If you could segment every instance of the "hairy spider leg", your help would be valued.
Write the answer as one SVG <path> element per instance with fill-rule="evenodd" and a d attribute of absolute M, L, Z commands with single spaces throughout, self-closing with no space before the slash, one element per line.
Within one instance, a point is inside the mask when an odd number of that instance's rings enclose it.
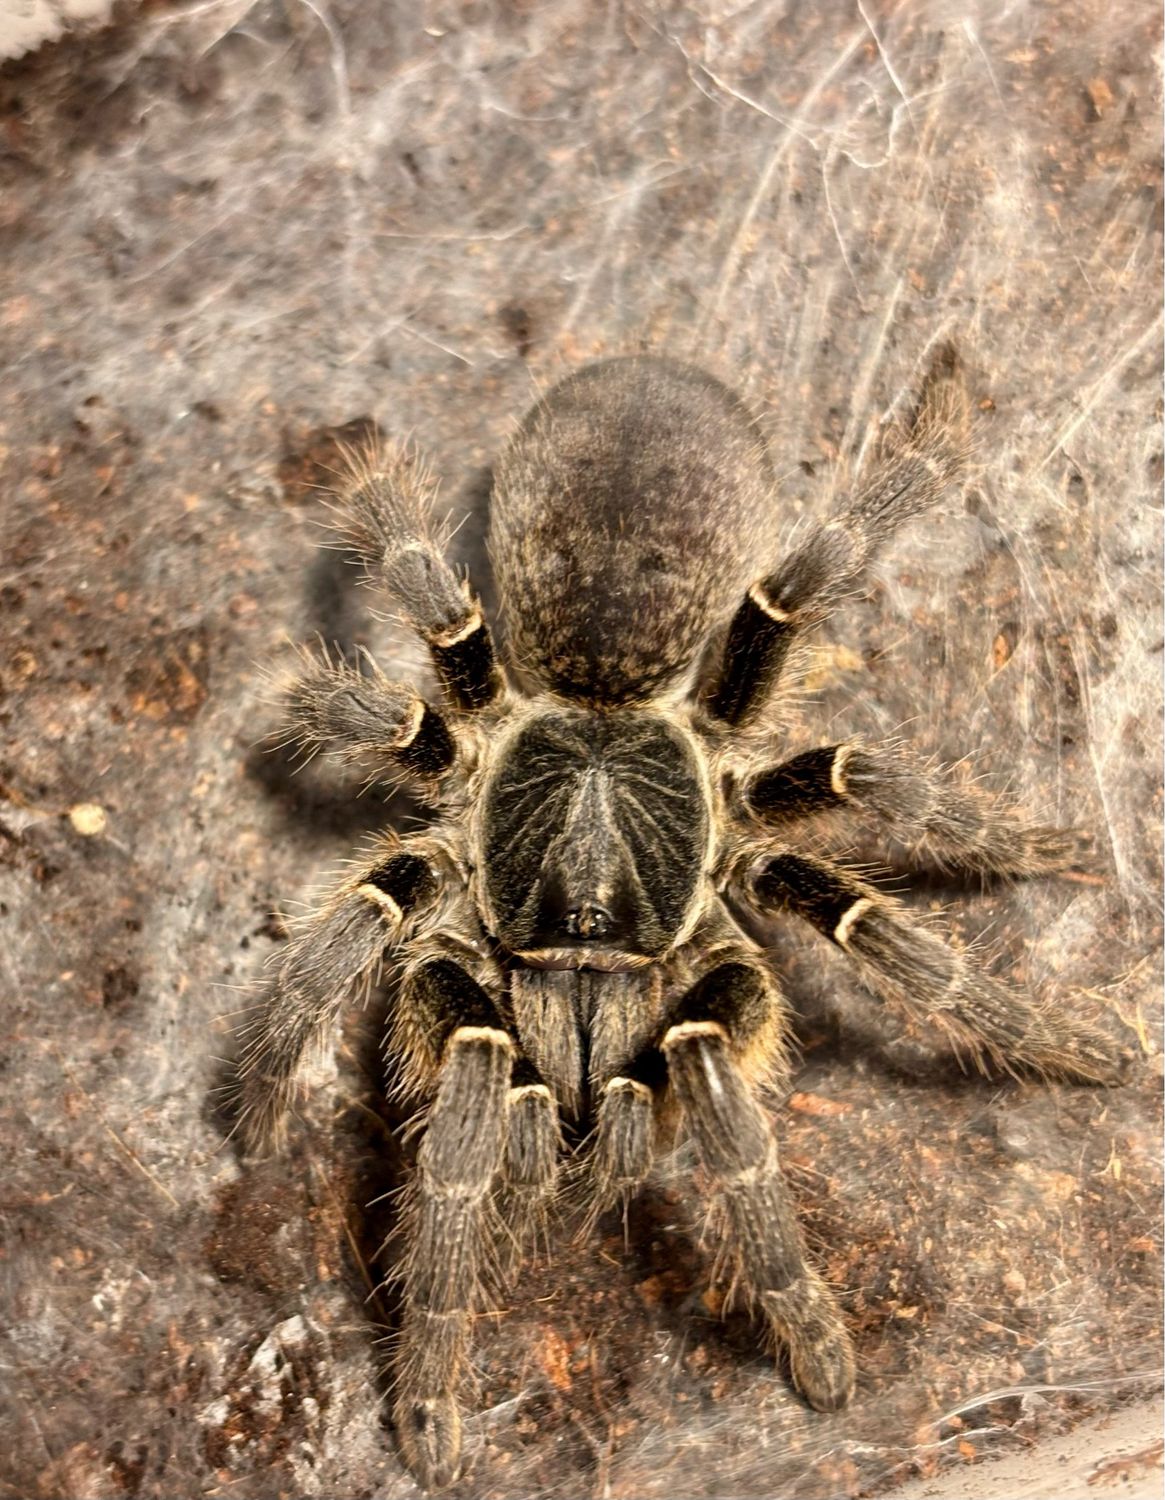
<path fill-rule="evenodd" d="M 808 1401 L 819 1410 L 836 1410 L 849 1399 L 856 1379 L 852 1345 L 830 1289 L 811 1265 L 779 1163 L 776 1136 L 748 1081 L 753 1073 L 767 1071 L 758 1061 L 779 1051 L 786 1013 L 772 978 L 752 963 L 733 960 L 716 964 L 688 989 L 673 1008 L 657 1043 L 645 1048 L 607 1082 L 600 1101 L 593 1171 L 600 1204 L 630 1193 L 646 1176 L 655 1158 L 654 1124 L 669 1084 L 709 1180 L 723 1257 L 731 1264 L 733 1283 L 762 1315 L 775 1343 L 788 1349 L 793 1379 Z"/>
<path fill-rule="evenodd" d="M 504 690 L 504 680 L 480 603 L 467 584 L 461 584 L 445 557 L 443 544 L 435 532 L 432 510 L 438 485 L 416 453 L 401 445 L 387 445 L 350 456 L 351 480 L 339 498 L 344 521 L 339 530 L 363 558 L 370 577 L 375 573 L 426 645 L 449 702 L 462 712 L 473 712 L 496 700 Z"/>
<path fill-rule="evenodd" d="M 403 1308 L 396 1364 L 395 1420 L 401 1447 L 411 1470 L 425 1489 L 442 1488 L 457 1476 L 461 1450 L 461 1419 L 456 1395 L 465 1370 L 473 1315 L 482 1306 L 483 1274 L 491 1258 L 494 1236 L 490 1223 L 491 1190 L 506 1165 L 513 1109 L 523 1114 L 524 1089 L 512 1087 L 517 1044 L 492 997 L 462 966 L 451 959 L 432 959 L 411 970 L 404 979 L 402 1001 L 410 1009 L 410 1025 L 424 1032 L 441 1059 L 437 1087 L 410 1187 L 405 1215 L 407 1258 L 400 1272 Z"/>
<path fill-rule="evenodd" d="M 413 913 L 435 897 L 439 883 L 429 862 L 392 841 L 397 852 L 381 851 L 380 856 L 344 882 L 309 920 L 297 928 L 282 954 L 257 1020 L 249 1029 L 240 1061 L 241 1121 L 247 1143 L 256 1149 L 281 1143 L 299 1069 L 310 1048 L 321 1044 L 347 1004 L 366 996 L 379 978 L 385 950 L 401 941 Z"/>
<path fill-rule="evenodd" d="M 563 1145 L 558 1101 L 532 1061 L 522 1054 L 515 1059 L 508 1102 L 506 1142 L 502 1174 L 496 1195 L 498 1213 L 497 1220 L 504 1237 L 498 1248 L 508 1272 L 514 1272 L 533 1230 L 540 1223 L 556 1191 L 561 1150 Z"/>
<path fill-rule="evenodd" d="M 815 626 L 857 581 L 878 550 L 902 524 L 934 506 L 963 473 L 966 457 L 967 403 L 952 351 L 944 348 L 924 382 L 916 415 L 907 433 L 884 439 L 870 468 L 838 514 L 813 529 L 803 543 L 772 572 L 754 581 L 730 623 L 718 671 L 704 706 L 713 719 L 736 727 L 756 717 L 778 680 L 793 646 L 808 628 Z"/>
<path fill-rule="evenodd" d="M 772 978 L 752 965 L 727 961 L 710 970 L 684 995 L 660 1044 L 671 1083 L 709 1179 L 736 1283 L 763 1317 L 776 1342 L 788 1350 L 793 1380 L 808 1402 L 818 1410 L 833 1411 L 847 1403 L 856 1381 L 852 1343 L 830 1288 L 807 1260 L 805 1244 L 779 1162 L 774 1130 L 747 1082 L 741 1061 L 766 1031 L 781 1027 L 784 1011 Z"/>
<path fill-rule="evenodd" d="M 991 976 L 967 953 L 954 950 L 905 906 L 831 861 L 782 850 L 773 852 L 751 877 L 750 892 L 761 909 L 788 911 L 804 919 L 844 951 L 855 964 L 867 989 L 909 1020 L 939 1030 L 959 1056 L 1011 1070 L 1026 1068 L 1049 1077 L 1101 1083 L 1117 1081 L 1124 1066 L 1118 1049 L 1099 1028 Z"/>
<path fill-rule="evenodd" d="M 1034 821 L 1008 799 L 953 783 L 949 773 L 923 763 L 905 747 L 895 744 L 867 745 L 852 741 L 815 748 L 750 776 L 740 790 L 745 808 L 767 825 L 779 827 L 818 813 L 846 809 L 876 815 L 889 833 L 917 857 L 928 857 L 940 866 L 983 876 L 1033 877 L 1050 874 L 1070 866 L 1083 850 L 1079 835 Z"/>
<path fill-rule="evenodd" d="M 394 768 L 425 778 L 439 777 L 450 768 L 455 758 L 455 739 L 445 718 L 422 699 L 414 687 L 385 678 L 367 657 L 373 669 L 370 675 L 320 653 L 301 654 L 302 669 L 289 694 L 287 706 L 288 738 L 309 754 L 324 749 L 344 759 L 372 763 L 387 761 Z"/>

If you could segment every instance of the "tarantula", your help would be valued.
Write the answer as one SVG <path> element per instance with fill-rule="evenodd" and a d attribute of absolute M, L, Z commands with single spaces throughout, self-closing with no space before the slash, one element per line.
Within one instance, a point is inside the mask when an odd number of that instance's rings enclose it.
<path fill-rule="evenodd" d="M 841 1408 L 856 1383 L 851 1341 L 833 1293 L 808 1258 L 758 1089 L 781 1063 L 789 1022 L 774 974 L 737 917 L 782 911 L 804 919 L 849 956 L 876 997 L 980 1063 L 1093 1082 L 1115 1077 L 1118 1057 L 1101 1030 L 995 979 L 855 872 L 796 846 L 798 821 L 833 808 L 875 816 L 889 834 L 962 871 L 1002 875 L 1046 874 L 1071 862 L 1074 841 L 889 744 L 833 743 L 782 760 L 773 707 L 809 630 L 853 587 L 881 543 L 958 484 L 968 455 L 968 403 L 952 351 L 935 360 L 909 422 L 887 432 L 849 498 L 778 561 L 774 478 L 753 415 L 727 387 L 700 369 L 650 356 L 604 359 L 557 383 L 526 417 L 495 466 L 489 530 L 507 649 L 500 665 L 480 603 L 449 567 L 430 518 L 434 482 L 413 451 L 395 446 L 362 456 L 340 498 L 347 538 L 426 644 L 445 696 L 441 709 L 377 671 L 309 657 L 291 697 L 291 728 L 302 744 L 359 759 L 383 776 L 413 776 L 437 807 L 432 826 L 415 838 L 385 834 L 284 949 L 241 1061 L 245 1130 L 255 1146 L 279 1141 L 304 1051 L 393 967 L 388 1046 L 396 1079 L 430 1107 L 409 1194 L 394 1416 L 405 1460 L 423 1487 L 438 1488 L 457 1476 L 461 1443 L 458 1392 L 487 1269 L 497 1264 L 499 1225 L 515 1237 L 557 1190 L 565 1126 L 594 1126 L 577 1160 L 595 1213 L 626 1198 L 680 1138 L 693 1141 L 733 1281 L 788 1358 L 796 1388 L 819 1411 Z"/>

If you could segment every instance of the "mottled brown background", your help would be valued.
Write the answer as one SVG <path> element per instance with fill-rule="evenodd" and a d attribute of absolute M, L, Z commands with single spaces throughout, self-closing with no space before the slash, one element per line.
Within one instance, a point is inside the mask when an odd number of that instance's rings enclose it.
<path fill-rule="evenodd" d="M 299 776 L 253 747 L 268 723 L 259 668 L 316 631 L 407 671 L 417 654 L 371 617 L 341 558 L 318 551 L 316 483 L 332 429 L 366 418 L 421 440 L 445 477 L 462 559 L 480 560 L 490 456 L 537 388 L 591 354 L 647 344 L 704 359 L 763 403 L 782 481 L 772 545 L 823 504 L 875 421 L 902 400 L 932 340 L 951 335 L 964 349 L 981 418 L 980 468 L 961 508 L 915 526 L 824 636 L 798 745 L 849 730 L 902 733 L 951 759 L 964 756 L 1053 816 L 1095 831 L 1096 874 L 958 901 L 954 925 L 1036 986 L 1098 994 L 1144 1062 L 1128 1087 L 1106 1092 L 910 1075 L 914 1044 L 885 1034 L 833 953 L 790 929 L 775 930 L 776 960 L 804 1014 L 805 1064 L 778 1126 L 813 1242 L 844 1293 L 862 1364 L 854 1407 L 832 1419 L 806 1412 L 736 1318 L 722 1325 L 677 1179 L 590 1246 L 535 1266 L 479 1334 L 480 1413 L 468 1427 L 466 1496 L 844 1495 L 1033 1440 L 1088 1410 L 1144 1395 L 1160 1362 L 1157 1009 L 1160 984 L 1160 214 L 1158 6 L 1148 3 L 652 3 L 208 2 L 126 11 L 112 28 L 46 48 L 0 74 L 1 367 L 0 696 L 0 990 L 4 1006 L 0 1144 L 0 1492 L 23 1496 L 411 1495 L 380 1414 L 374 1253 L 402 1152 L 377 1101 L 374 1017 L 355 1017 L 317 1084 L 289 1158 L 246 1169 L 225 1139 L 217 1095 L 233 1012 L 283 933 L 274 909 L 299 897 L 370 826 L 409 813 L 314 765 Z M 958 898 L 935 884 L 914 897 L 925 906 Z"/>

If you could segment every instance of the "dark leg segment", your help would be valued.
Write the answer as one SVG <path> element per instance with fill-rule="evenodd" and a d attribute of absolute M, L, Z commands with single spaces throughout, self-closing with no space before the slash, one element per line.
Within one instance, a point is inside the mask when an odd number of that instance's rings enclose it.
<path fill-rule="evenodd" d="M 377 981 L 386 948 L 399 942 L 412 913 L 435 898 L 439 881 L 428 861 L 405 850 L 386 855 L 342 886 L 318 913 L 297 928 L 283 953 L 257 1020 L 250 1028 L 240 1060 L 241 1118 L 246 1140 L 253 1149 L 280 1143 L 295 1089 L 296 1072 L 309 1048 L 320 1043 L 348 1003 L 364 997 Z"/>
<path fill-rule="evenodd" d="M 330 660 L 326 653 L 319 656 L 304 652 L 302 657 L 303 669 L 288 698 L 288 739 L 310 754 L 323 748 L 351 761 L 389 762 L 394 768 L 423 776 L 438 777 L 450 768 L 456 755 L 453 739 L 443 717 L 423 701 L 412 686 L 387 680 L 374 666 L 369 675 Z"/>
<path fill-rule="evenodd" d="M 872 746 L 851 743 L 825 746 L 804 753 L 750 778 L 741 791 L 746 808 L 768 825 L 781 826 L 823 811 L 847 808 L 877 815 L 901 844 L 943 866 L 983 875 L 1038 876 L 1066 868 L 1079 853 L 1079 841 L 1073 833 L 1033 822 L 1007 800 L 953 784 L 947 775 L 922 763 L 907 750 L 894 745 Z"/>
<path fill-rule="evenodd" d="M 436 536 L 431 514 L 436 492 L 435 482 L 416 454 L 401 446 L 391 445 L 351 457 L 351 480 L 341 499 L 348 524 L 342 532 L 363 558 L 370 574 L 375 570 L 428 647 L 440 679 L 451 701 L 463 711 L 478 710 L 498 696 L 505 685 L 495 659 L 491 636 L 477 601 L 463 587 L 444 557 L 443 542 Z"/>
<path fill-rule="evenodd" d="M 762 579 L 752 586 L 730 623 L 718 679 L 708 703 L 708 711 L 713 718 L 731 725 L 746 723 L 760 708 L 780 678 L 790 652 L 800 633 L 815 621 L 808 618 L 796 619 L 793 613 L 773 604 L 769 598 L 768 585 L 771 580 Z"/>
<path fill-rule="evenodd" d="M 706 704 L 712 717 L 728 724 L 744 724 L 757 713 L 779 678 L 793 643 L 802 632 L 819 622 L 855 584 L 878 549 L 901 525 L 932 507 L 961 475 L 966 461 L 967 400 L 952 352 L 947 348 L 936 360 L 922 390 L 917 413 L 908 431 L 885 439 L 868 473 L 836 517 L 816 527 L 776 571 L 755 581 L 729 627 L 718 678 Z"/>
<path fill-rule="evenodd" d="M 661 1045 L 671 1083 L 715 1193 L 738 1283 L 764 1318 L 777 1343 L 788 1348 L 794 1383 L 813 1407 L 830 1412 L 844 1405 L 852 1394 L 856 1374 L 851 1343 L 830 1288 L 807 1261 L 803 1239 L 778 1161 L 777 1145 L 770 1123 L 749 1088 L 737 1059 L 772 1018 L 775 1002 L 767 976 L 744 964 L 726 963 L 706 974 L 681 1002 L 678 1019 L 664 1034 Z"/>
<path fill-rule="evenodd" d="M 450 958 L 438 958 L 420 964 L 409 972 L 405 982 L 407 1001 L 401 1008 L 408 1013 L 410 1027 L 417 1037 L 423 1036 L 430 1055 L 439 1063 L 453 1030 L 466 1027 L 488 1028 L 501 1026 L 496 1005 L 492 998 L 461 964 Z"/>
<path fill-rule="evenodd" d="M 829 861 L 783 852 L 767 860 L 752 881 L 752 893 L 762 907 L 788 910 L 809 922 L 850 956 L 869 990 L 912 1020 L 940 1031 L 955 1050 L 981 1064 L 987 1060 L 1001 1068 L 1023 1067 L 1048 1076 L 1090 1082 L 1113 1082 L 1121 1075 L 1122 1063 L 1118 1048 L 1097 1025 L 1070 1015 L 990 976 L 965 953 L 957 952 L 898 903 Z"/>
<path fill-rule="evenodd" d="M 402 1271 L 403 1305 L 394 1414 L 403 1454 L 423 1488 L 439 1489 L 457 1477 L 461 1445 L 461 1425 L 456 1393 L 464 1372 L 474 1311 L 480 1306 L 483 1268 L 493 1248 L 488 1226 L 491 1190 L 506 1158 L 510 1129 L 511 1068 L 517 1047 L 489 995 L 466 971 L 448 959 L 424 963 L 405 980 L 418 1013 L 433 1017 L 442 1057 L 437 1092 L 420 1149 L 407 1219 L 407 1261 Z"/>

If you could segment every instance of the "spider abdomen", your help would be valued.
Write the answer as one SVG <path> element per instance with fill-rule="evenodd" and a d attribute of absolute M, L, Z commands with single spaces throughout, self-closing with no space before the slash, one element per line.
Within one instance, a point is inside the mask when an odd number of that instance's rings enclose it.
<path fill-rule="evenodd" d="M 714 623 L 731 612 L 763 549 L 773 476 L 751 413 L 731 391 L 701 369 L 639 355 L 594 363 L 554 387 L 529 414 L 496 466 L 489 539 L 512 655 L 532 678 L 561 696 L 597 707 L 647 701 L 685 671 Z"/>

